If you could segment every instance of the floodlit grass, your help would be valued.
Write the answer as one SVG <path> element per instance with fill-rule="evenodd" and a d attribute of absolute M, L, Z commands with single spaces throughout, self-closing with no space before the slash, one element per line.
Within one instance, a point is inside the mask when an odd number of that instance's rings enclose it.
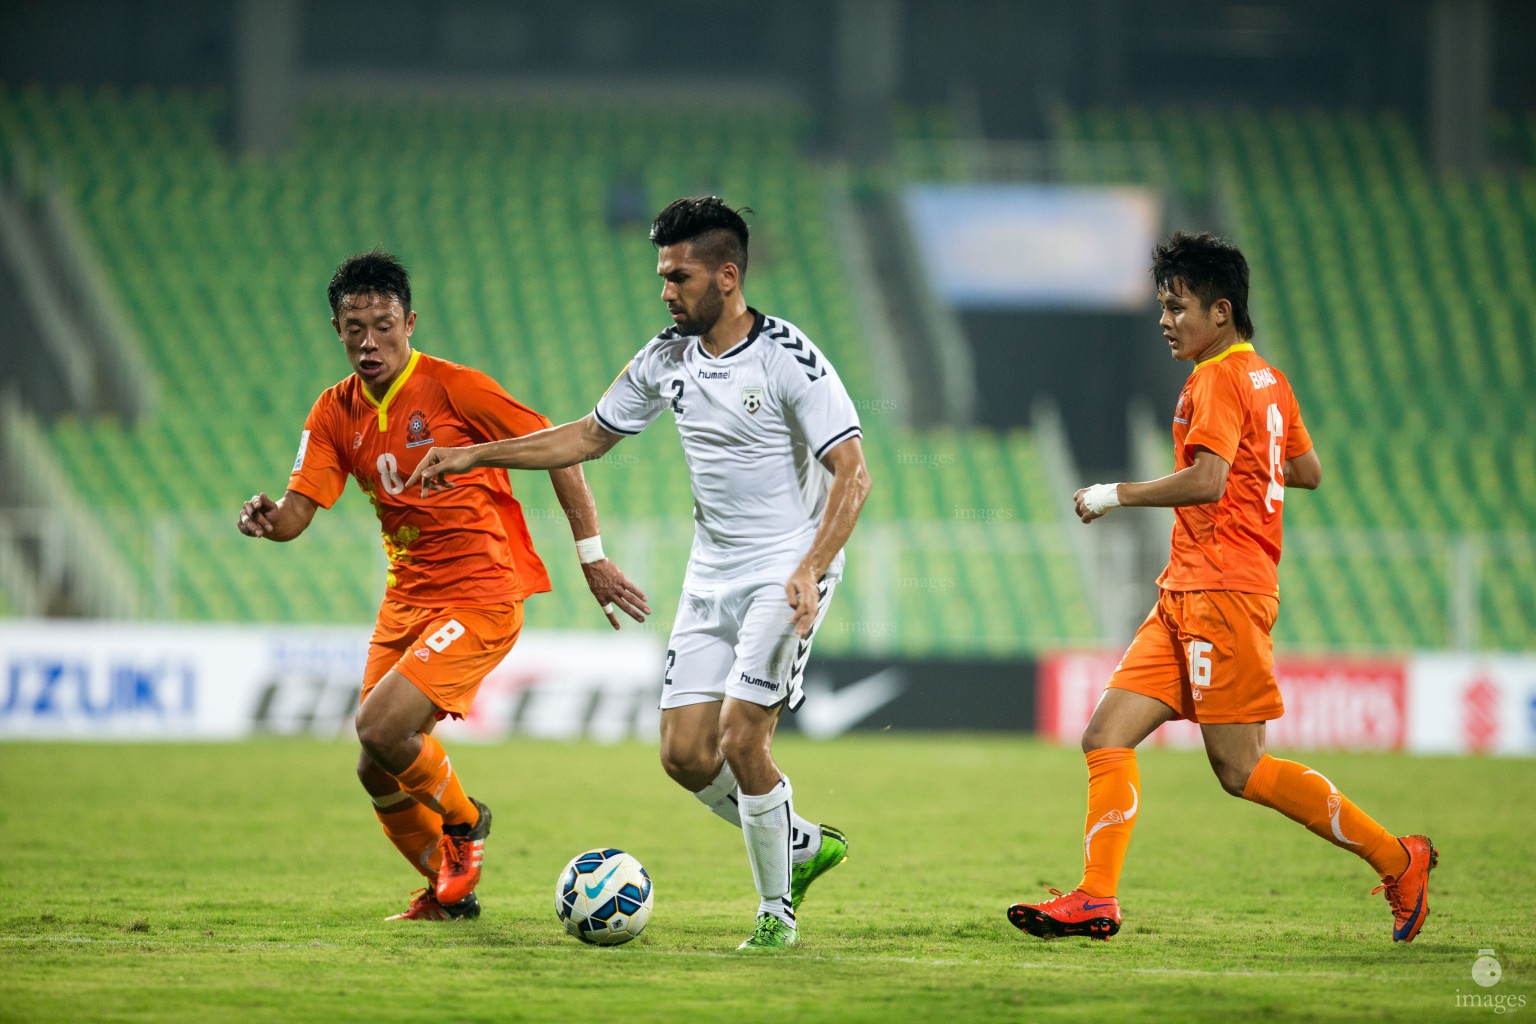
<path fill-rule="evenodd" d="M 736 954 L 757 906 L 741 839 L 662 776 L 653 747 L 517 743 L 449 748 L 469 790 L 497 811 L 480 892 L 485 912 L 478 922 L 386 924 L 381 918 L 402 908 L 417 880 L 382 836 L 351 773 L 351 746 L 280 740 L 223 745 L 0 744 L 0 1020 L 87 1021 L 925 1020 L 1468 1019 L 1493 1012 L 1457 1004 L 1458 994 L 1521 996 L 1536 1013 L 1535 881 L 1528 858 L 1536 840 L 1536 765 L 1522 761 L 1327 754 L 1302 756 L 1395 831 L 1426 831 L 1443 853 L 1432 883 L 1433 915 L 1413 945 L 1392 945 L 1388 909 L 1367 866 L 1272 812 L 1223 795 L 1199 753 L 1150 750 L 1141 756 L 1144 799 L 1121 888 L 1127 925 L 1112 942 L 1038 941 L 1017 933 L 1003 917 L 1008 903 L 1077 882 L 1085 771 L 1078 753 L 1012 738 L 870 736 L 820 743 L 785 738 L 778 749 L 804 815 L 842 825 L 851 837 L 851 860 L 818 883 L 801 914 L 802 946 L 783 955 Z M 605 844 L 636 854 L 656 880 L 655 914 L 643 938 L 618 949 L 585 947 L 565 935 L 552 914 L 555 876 L 574 853 Z M 1471 983 L 1472 960 L 1494 947 L 1505 976 L 1494 990 Z"/>

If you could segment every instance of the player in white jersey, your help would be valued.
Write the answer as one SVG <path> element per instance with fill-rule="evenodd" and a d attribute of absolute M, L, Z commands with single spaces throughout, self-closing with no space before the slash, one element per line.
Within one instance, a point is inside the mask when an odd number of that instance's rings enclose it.
<path fill-rule="evenodd" d="M 430 450 L 408 482 L 430 491 L 453 485 L 445 478 L 481 467 L 551 469 L 596 459 L 670 409 L 676 420 L 690 473 L 695 504 L 695 538 L 667 656 L 661 703 L 661 756 L 666 772 L 719 816 L 742 829 L 759 897 L 758 923 L 741 949 L 780 949 L 798 941 L 795 914 L 811 881 L 846 859 L 847 839 L 834 827 L 812 824 L 794 812 L 791 784 L 771 758 L 771 740 L 782 708 L 798 708 L 806 659 L 843 567 L 843 551 L 869 491 L 859 420 L 848 393 L 827 358 L 792 324 L 748 307 L 743 292 L 749 230 L 739 214 L 714 196 L 676 200 L 658 215 L 651 229 L 665 301 L 675 323 L 641 349 L 586 418 L 529 435 L 468 447 Z"/>

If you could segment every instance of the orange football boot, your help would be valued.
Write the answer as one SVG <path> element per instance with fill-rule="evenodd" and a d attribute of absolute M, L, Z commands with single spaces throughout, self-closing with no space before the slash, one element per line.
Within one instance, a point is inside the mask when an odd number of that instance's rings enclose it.
<path fill-rule="evenodd" d="M 1393 911 L 1394 925 L 1392 937 L 1394 942 L 1412 942 L 1431 912 L 1427 901 L 1429 872 L 1438 865 L 1438 852 L 1428 837 L 1420 835 L 1411 835 L 1398 838 L 1409 856 L 1409 865 L 1398 877 L 1384 876 L 1380 885 L 1371 890 L 1372 895 L 1385 890 L 1385 896 Z"/>
<path fill-rule="evenodd" d="M 480 815 L 473 826 L 444 824 L 439 844 L 441 859 L 435 890 L 436 899 L 445 906 L 459 903 L 473 893 L 481 876 L 484 840 L 489 835 L 492 816 L 487 806 L 471 798 Z"/>

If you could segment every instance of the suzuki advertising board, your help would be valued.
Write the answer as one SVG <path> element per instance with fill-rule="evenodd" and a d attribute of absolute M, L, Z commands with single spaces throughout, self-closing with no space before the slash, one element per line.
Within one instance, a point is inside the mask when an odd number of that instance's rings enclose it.
<path fill-rule="evenodd" d="M 1410 747 L 1416 751 L 1436 753 L 1536 754 L 1536 658 L 1516 656 L 1480 656 L 1428 654 L 1414 658 L 1411 666 L 1412 688 Z"/>
<path fill-rule="evenodd" d="M 28 621 L 0 623 L 0 739 L 232 739 L 258 734 L 350 736 L 369 639 L 367 628 L 173 626 L 144 624 L 84 624 Z M 468 720 L 443 724 L 444 735 L 491 740 L 515 733 L 540 737 L 612 739 L 655 735 L 663 651 L 651 633 L 526 632 L 505 660 L 485 678 Z"/>

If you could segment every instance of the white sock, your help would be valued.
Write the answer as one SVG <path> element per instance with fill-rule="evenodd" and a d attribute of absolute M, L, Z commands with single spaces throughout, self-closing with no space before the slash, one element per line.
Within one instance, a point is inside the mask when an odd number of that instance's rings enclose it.
<path fill-rule="evenodd" d="M 715 814 L 735 827 L 741 827 L 741 821 L 736 780 L 728 763 L 722 761 L 719 773 L 704 789 L 694 793 L 695 797 Z M 791 851 L 793 864 L 806 863 L 819 852 L 822 835 L 821 828 L 791 811 Z"/>
<path fill-rule="evenodd" d="M 759 912 L 771 913 L 794 925 L 795 918 L 790 899 L 791 858 L 790 853 L 792 788 L 787 778 L 781 778 L 778 784 L 766 794 L 756 796 L 739 794 L 739 802 L 743 833 L 754 877 L 754 882 L 761 899 Z"/>
<path fill-rule="evenodd" d="M 719 772 L 713 780 L 703 789 L 693 795 L 712 812 L 735 827 L 741 827 L 741 819 L 738 807 L 737 783 L 729 764 L 723 761 Z"/>

